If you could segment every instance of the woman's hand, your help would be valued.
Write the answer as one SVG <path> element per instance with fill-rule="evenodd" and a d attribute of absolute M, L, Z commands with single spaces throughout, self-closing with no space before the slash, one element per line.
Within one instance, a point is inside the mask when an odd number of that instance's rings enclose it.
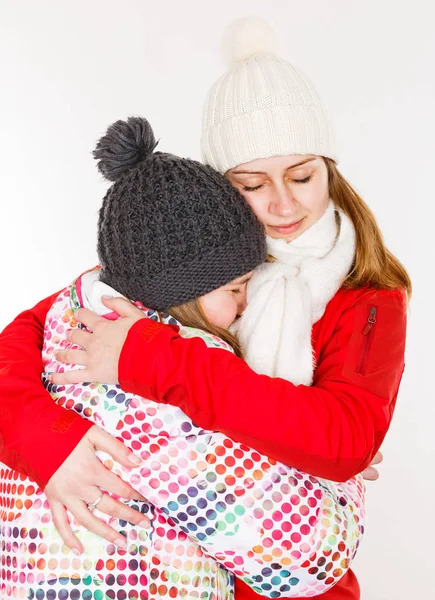
<path fill-rule="evenodd" d="M 119 314 L 120 318 L 114 321 L 106 319 L 85 308 L 78 309 L 74 316 L 77 321 L 82 323 L 93 332 L 92 334 L 80 329 L 71 329 L 68 334 L 68 340 L 82 347 L 84 350 L 63 350 L 56 352 L 56 358 L 61 362 L 69 364 L 84 365 L 84 369 L 51 374 L 48 379 L 53 383 L 59 385 L 80 383 L 85 381 L 90 382 L 103 382 L 107 384 L 118 384 L 118 364 L 121 351 L 129 330 L 139 319 L 145 318 L 143 312 L 128 301 L 122 298 L 103 298 L 102 301 L 110 310 Z"/>
<path fill-rule="evenodd" d="M 146 500 L 128 484 L 104 467 L 95 454 L 96 449 L 105 451 L 115 460 L 127 468 L 132 468 L 141 464 L 140 458 L 136 456 L 122 443 L 95 425 L 88 431 L 70 455 L 53 475 L 45 488 L 45 492 L 49 501 L 54 523 L 65 544 L 76 554 L 82 553 L 83 548 L 67 519 L 67 509 L 80 524 L 90 531 L 122 548 L 126 547 L 126 538 L 95 516 L 88 506 L 97 500 L 105 490 L 125 499 Z M 142 513 L 104 494 L 98 504 L 98 510 L 109 515 L 148 528 L 149 521 Z"/>
<path fill-rule="evenodd" d="M 379 471 L 373 466 L 379 464 L 383 461 L 383 457 L 382 452 L 378 451 L 369 467 L 362 472 L 362 475 L 365 480 L 374 481 L 379 478 Z"/>

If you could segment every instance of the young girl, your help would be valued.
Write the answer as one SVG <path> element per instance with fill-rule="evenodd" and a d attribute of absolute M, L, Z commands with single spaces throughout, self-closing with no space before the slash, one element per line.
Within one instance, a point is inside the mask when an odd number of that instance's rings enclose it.
<path fill-rule="evenodd" d="M 54 355 L 56 350 L 75 347 L 67 340 L 73 329 L 78 336 L 76 311 L 83 306 L 112 320 L 118 316 L 105 310 L 101 297 L 123 295 L 137 301 L 149 318 L 178 326 L 181 337 L 203 339 L 206 347 L 238 350 L 236 340 L 226 331 L 245 306 L 245 289 L 251 271 L 266 259 L 264 229 L 235 188 L 216 172 L 194 161 L 154 152 L 155 140 L 147 120 L 134 118 L 113 124 L 97 146 L 95 153 L 101 171 L 113 183 L 104 200 L 99 219 L 98 246 L 101 267 L 84 274 L 59 295 L 47 315 L 43 352 L 44 382 L 57 404 L 77 412 L 123 440 L 144 461 L 140 467 L 126 470 L 112 462 L 107 454 L 98 455 L 107 466 L 129 481 L 150 503 L 141 503 L 140 510 L 151 518 L 150 527 L 119 524 L 128 539 L 126 548 L 118 548 L 80 530 L 85 558 L 63 555 L 45 495 L 26 479 L 13 489 L 3 484 L 2 548 L 8 560 L 20 567 L 19 579 L 8 569 L 2 569 L 2 597 L 49 597 L 50 592 L 80 591 L 83 597 L 101 592 L 107 597 L 138 597 L 138 584 L 146 597 L 232 598 L 230 570 L 266 597 L 308 597 L 330 588 L 346 571 L 356 551 L 363 528 L 363 489 L 360 479 L 338 484 L 320 480 L 274 462 L 219 433 L 212 433 L 199 428 L 177 408 L 123 393 L 117 385 L 52 386 L 47 382 L 52 373 L 65 371 Z M 2 482 L 17 481 L 19 474 L 4 468 Z M 93 511 L 107 500 L 102 491 L 88 508 Z M 142 560 L 127 563 L 124 557 L 140 552 Z M 27 543 L 27 537 L 39 539 L 37 544 Z M 229 569 L 221 569 L 212 557 Z"/>
<path fill-rule="evenodd" d="M 390 425 L 402 372 L 406 323 L 406 291 L 410 291 L 410 281 L 402 266 L 386 249 L 371 212 L 336 168 L 330 129 L 317 95 L 305 76 L 262 46 L 243 47 L 234 40 L 262 40 L 262 34 L 243 25 L 230 36 L 237 60 L 212 89 L 204 118 L 203 148 L 206 160 L 218 167 L 243 194 L 272 238 L 291 242 L 288 247 L 325 216 L 328 239 L 324 251 L 332 250 L 333 220 L 326 214 L 330 199 L 340 211 L 336 228 L 338 242 L 346 214 L 355 229 L 355 255 L 342 286 L 317 302 L 317 283 L 324 285 L 321 257 L 309 255 L 309 245 L 301 241 L 308 263 L 314 266 L 297 278 L 294 272 L 302 272 L 300 258 L 289 266 L 289 275 L 277 277 L 278 290 L 294 282 L 300 299 L 305 291 L 310 304 L 306 315 L 299 309 L 298 337 L 312 327 L 310 339 L 302 337 L 305 369 L 310 340 L 316 363 L 312 369 L 313 385 L 294 385 L 287 380 L 255 374 L 234 354 L 207 349 L 197 339 L 184 339 L 165 327 L 157 331 L 140 311 L 118 299 L 103 302 L 125 316 L 112 324 L 81 310 L 81 321 L 93 326 L 94 334 L 79 339 L 86 352 L 67 354 L 61 358 L 87 365 L 78 378 L 70 373 L 56 375 L 56 381 L 102 380 L 120 381 L 123 388 L 179 406 L 201 427 L 224 432 L 280 461 L 332 480 L 345 480 L 367 467 L 378 449 Z M 115 442 L 87 434 L 82 421 L 74 420 L 63 435 L 53 425 L 64 419 L 61 408 L 51 406 L 37 384 L 38 348 L 43 320 L 54 298 L 50 298 L 18 318 L 3 335 L 1 342 L 7 378 L 1 380 L 7 422 L 2 429 L 6 444 L 1 458 L 33 474 L 44 484 L 51 478 L 47 491 L 54 504 L 72 506 L 78 496 L 93 499 L 92 494 L 102 477 L 94 469 L 95 459 L 88 449 L 90 442 L 103 445 L 126 462 Z M 39 422 L 48 448 L 57 446 L 58 454 L 33 450 L 33 434 L 23 407 L 28 400 L 45 412 Z M 356 600 L 360 597 L 358 583 L 350 570 L 323 598 Z M 256 597 L 238 578 L 235 589 L 238 600 Z M 66 523 L 62 525 L 63 536 L 73 545 Z M 67 487 L 73 473 L 77 482 L 77 491 Z M 294 330 L 281 329 L 283 344 Z M 94 530 L 98 524 L 88 519 L 85 525 Z M 88 465 L 90 476 L 81 470 L 82 463 Z M 23 363 L 29 372 L 23 380 Z M 310 369 L 302 375 L 310 378 Z"/>

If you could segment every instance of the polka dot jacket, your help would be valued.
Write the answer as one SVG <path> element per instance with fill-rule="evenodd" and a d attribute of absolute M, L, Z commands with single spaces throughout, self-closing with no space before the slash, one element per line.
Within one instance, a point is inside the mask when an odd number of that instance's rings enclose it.
<path fill-rule="evenodd" d="M 219 433 L 200 429 L 180 409 L 123 392 L 118 385 L 91 383 L 55 387 L 46 378 L 50 372 L 76 368 L 58 363 L 54 357 L 54 350 L 76 347 L 66 339 L 67 330 L 78 326 L 73 314 L 82 305 L 102 314 L 107 310 L 101 302 L 101 295 L 117 295 L 98 280 L 98 271 L 93 271 L 80 277 L 58 297 L 47 316 L 43 346 L 44 383 L 55 402 L 93 422 L 121 440 L 144 461 L 141 466 L 129 470 L 116 463 L 105 453 L 99 451 L 98 455 L 103 464 L 136 488 L 149 502 L 128 501 L 129 505 L 150 518 L 150 527 L 138 527 L 96 511 L 97 515 L 126 536 L 127 549 L 118 548 L 87 531 L 68 515 L 86 551 L 78 557 L 65 547 L 54 526 L 46 496 L 30 479 L 0 464 L 0 539 L 2 559 L 0 578 L 0 598 L 112 600 L 164 599 L 175 598 L 221 600 L 234 598 L 234 576 L 238 577 L 265 598 L 303 598 L 320 595 L 340 580 L 349 567 L 360 543 L 364 528 L 364 486 L 360 476 L 342 484 L 323 480 L 281 464 Z M 208 347 L 232 351 L 225 342 L 208 333 L 181 326 L 180 334 L 185 337 L 199 336 Z M 155 311 L 143 309 L 149 318 L 159 320 Z M 168 315 L 162 315 L 164 322 L 178 324 Z"/>

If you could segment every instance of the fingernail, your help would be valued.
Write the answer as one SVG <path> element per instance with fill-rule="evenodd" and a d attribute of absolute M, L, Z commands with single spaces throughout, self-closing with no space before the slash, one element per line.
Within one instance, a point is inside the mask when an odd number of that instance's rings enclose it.
<path fill-rule="evenodd" d="M 119 547 L 124 549 L 128 547 L 127 546 L 126 542 L 123 538 L 119 538 L 114 541 L 114 544 Z"/>
<path fill-rule="evenodd" d="M 129 462 L 137 466 L 141 465 L 143 461 L 142 460 L 140 457 L 134 454 L 130 454 L 128 458 Z"/>
<path fill-rule="evenodd" d="M 77 548 L 73 548 L 72 551 L 75 554 L 73 555 L 80 556 L 81 554 L 81 553 Z"/>
<path fill-rule="evenodd" d="M 140 526 L 148 528 L 146 527 L 148 527 L 150 523 L 148 519 L 144 519 L 146 520 L 143 520 L 138 523 L 139 525 Z"/>

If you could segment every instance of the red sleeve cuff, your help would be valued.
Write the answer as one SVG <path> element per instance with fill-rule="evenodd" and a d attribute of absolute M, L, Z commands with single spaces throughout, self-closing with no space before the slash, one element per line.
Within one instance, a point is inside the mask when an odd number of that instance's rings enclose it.
<path fill-rule="evenodd" d="M 154 400 L 158 400 L 159 396 L 156 384 L 159 363 L 161 359 L 161 353 L 170 346 L 171 341 L 179 337 L 177 328 L 159 323 L 148 318 L 140 320 L 131 327 L 121 352 L 118 368 L 118 379 L 123 390 Z"/>
<path fill-rule="evenodd" d="M 13 464 L 15 469 L 26 474 L 31 478 L 43 489 L 53 475 L 71 453 L 86 433 L 94 424 L 73 411 L 68 410 L 52 402 L 34 423 L 31 429 L 31 433 L 17 446 L 9 451 L 12 459 L 7 462 Z"/>

